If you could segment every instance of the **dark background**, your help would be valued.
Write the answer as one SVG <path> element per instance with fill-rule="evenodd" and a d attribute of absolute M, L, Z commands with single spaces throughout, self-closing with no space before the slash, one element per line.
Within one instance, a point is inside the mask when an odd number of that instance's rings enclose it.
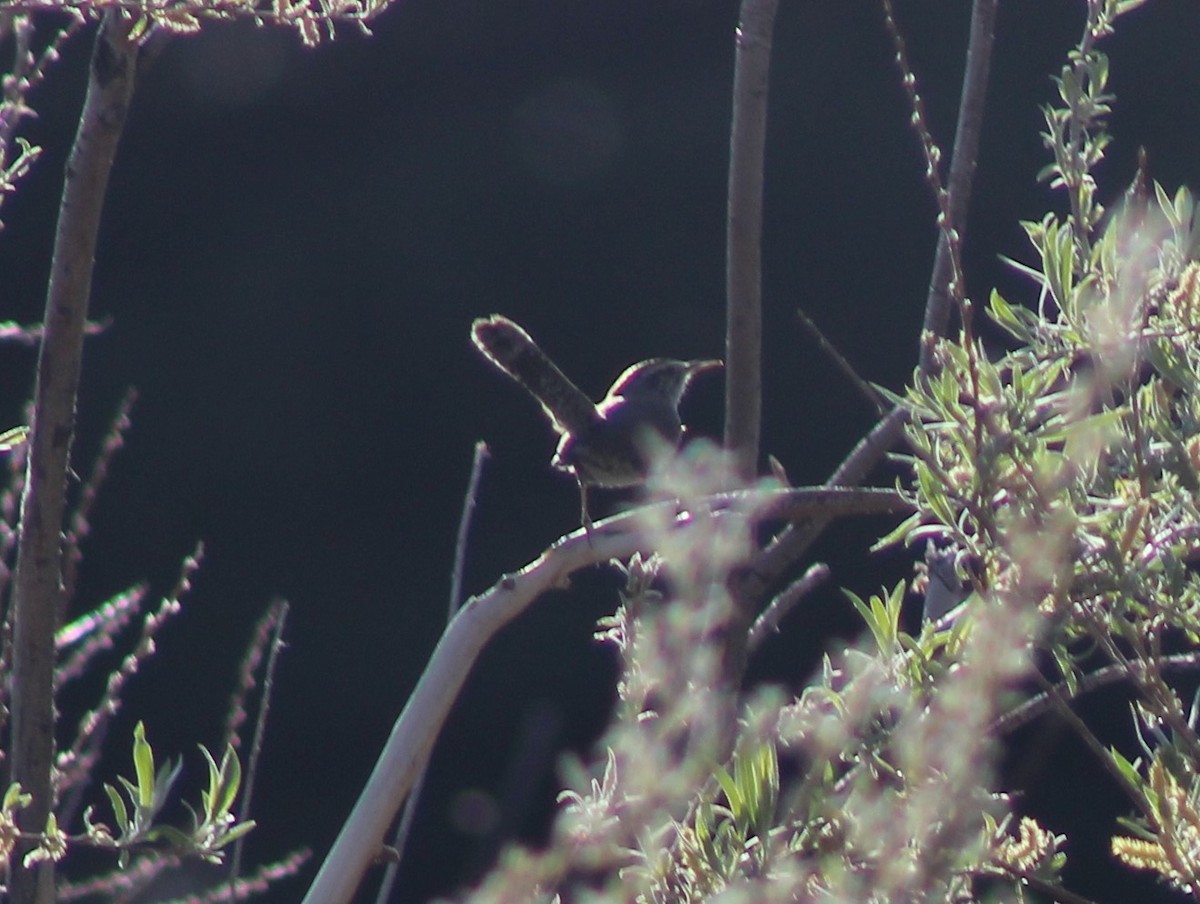
<path fill-rule="evenodd" d="M 113 176 L 98 253 L 91 312 L 114 323 L 86 346 L 76 459 L 85 469 L 126 386 L 140 390 L 132 432 L 100 500 L 85 548 L 80 609 L 144 579 L 161 595 L 173 585 L 179 561 L 201 539 L 208 553 L 184 612 L 160 636 L 160 656 L 135 679 L 124 719 L 110 739 L 110 768 L 125 768 L 131 720 L 144 717 L 157 752 L 185 755 L 192 798 L 203 771 L 194 743 L 216 744 L 235 670 L 252 625 L 275 594 L 293 603 L 256 797 L 252 859 L 266 861 L 305 845 L 317 852 L 303 880 L 281 885 L 272 900 L 297 900 L 350 808 L 442 629 L 457 520 L 474 441 L 492 445 L 467 559 L 466 590 L 476 593 L 578 523 L 575 488 L 547 468 L 553 438 L 531 401 L 478 358 L 467 340 L 470 320 L 499 310 L 522 322 L 585 390 L 598 396 L 626 363 L 649 356 L 708 357 L 722 354 L 725 189 L 735 6 L 730 0 L 404 0 L 379 19 L 371 39 L 350 32 L 314 52 L 283 31 L 224 24 L 171 44 L 141 82 Z M 800 484 L 821 482 L 872 421 L 872 414 L 796 326 L 802 306 L 866 378 L 899 390 L 911 370 L 936 234 L 922 163 L 877 3 L 785 2 L 775 30 L 764 253 L 765 379 L 763 444 Z M 487 649 L 444 731 L 395 901 L 410 902 L 449 892 L 488 864 L 502 838 L 537 839 L 552 807 L 556 750 L 588 751 L 612 700 L 612 658 L 591 640 L 592 623 L 615 605 L 616 576 L 600 569 L 539 602 Z M 994 284 L 1028 302 L 1031 288 L 1000 265 L 997 254 L 1031 259 L 1017 221 L 1063 205 L 1033 178 L 1046 161 L 1038 109 L 1082 24 L 1082 3 L 1004 3 L 967 247 L 970 292 L 982 299 Z M 1160 0 L 1129 16 L 1111 43 L 1116 140 L 1100 172 L 1106 201 L 1131 179 L 1137 144 L 1147 147 L 1152 175 L 1170 188 L 1200 181 L 1197 148 L 1200 18 L 1187 0 Z M 25 132 L 46 154 L 1 212 L 0 318 L 34 323 L 41 315 L 62 169 L 85 84 L 92 32 L 75 40 L 32 100 L 40 115 Z M 1035 727 L 1008 767 L 1032 788 L 1024 806 L 1069 837 L 1073 887 L 1098 901 L 1150 900 L 1158 886 L 1107 861 L 1107 839 L 1123 803 L 1071 737 Z M 970 4 L 931 0 L 899 5 L 934 134 L 950 152 Z M 858 630 L 846 603 L 831 589 L 788 622 L 754 664 L 754 677 L 800 686 L 822 650 Z M 902 556 L 863 564 L 866 547 L 888 524 L 841 527 L 821 548 L 839 583 L 865 596 L 906 573 Z M 34 350 L 0 348 L 0 423 L 18 423 L 32 384 Z M 720 436 L 721 385 L 702 381 L 684 408 L 695 433 Z M 1134 750 L 1122 717 L 1101 739 Z"/>

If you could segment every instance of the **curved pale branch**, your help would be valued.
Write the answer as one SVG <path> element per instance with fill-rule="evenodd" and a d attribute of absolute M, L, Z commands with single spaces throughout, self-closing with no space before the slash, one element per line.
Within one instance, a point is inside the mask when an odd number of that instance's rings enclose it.
<path fill-rule="evenodd" d="M 590 565 L 628 557 L 646 547 L 646 536 L 637 523 L 647 513 L 641 508 L 594 524 L 590 537 L 582 528 L 560 539 L 524 568 L 499 580 L 492 588 L 466 602 L 447 628 L 399 718 L 353 810 L 304 899 L 305 904 L 342 904 L 353 899 L 364 875 L 381 850 L 383 838 L 425 764 L 443 724 L 481 650 L 492 637 L 548 590 L 564 587 L 572 573 Z M 760 518 L 835 516 L 855 514 L 909 513 L 912 505 L 892 491 L 819 489 L 754 490 L 723 494 L 702 501 L 703 508 L 717 518 L 752 507 Z M 677 515 L 676 526 L 685 526 L 694 516 L 687 512 Z"/>

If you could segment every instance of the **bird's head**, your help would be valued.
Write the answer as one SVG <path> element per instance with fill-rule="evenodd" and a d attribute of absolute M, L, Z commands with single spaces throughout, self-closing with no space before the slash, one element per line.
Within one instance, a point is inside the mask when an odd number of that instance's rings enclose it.
<path fill-rule="evenodd" d="M 619 396 L 629 399 L 654 395 L 667 399 L 674 405 L 678 406 L 692 378 L 700 373 L 723 367 L 723 361 L 712 359 L 685 361 L 663 358 L 655 358 L 640 362 L 629 367 L 618 377 L 606 395 L 610 399 Z"/>

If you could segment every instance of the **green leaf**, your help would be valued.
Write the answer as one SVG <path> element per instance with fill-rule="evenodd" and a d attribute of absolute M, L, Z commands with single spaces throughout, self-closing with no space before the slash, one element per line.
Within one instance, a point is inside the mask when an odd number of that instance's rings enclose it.
<path fill-rule="evenodd" d="M 1019 341 L 1025 344 L 1032 344 L 1035 337 L 1035 328 L 1039 321 L 1036 315 L 1026 309 L 1012 306 L 993 288 L 989 299 L 988 312 L 994 322 Z"/>
<path fill-rule="evenodd" d="M 18 782 L 13 782 L 8 788 L 5 794 L 3 802 L 3 809 L 5 813 L 11 814 L 13 811 L 21 809 L 29 805 L 32 800 L 32 795 L 22 793 L 22 785 Z"/>
<path fill-rule="evenodd" d="M 919 497 L 931 510 L 940 523 L 948 527 L 953 526 L 956 522 L 956 517 L 941 484 L 937 483 L 931 470 L 925 463 L 920 463 L 917 468 L 918 493 Z"/>
<path fill-rule="evenodd" d="M 1091 89 L 1094 97 L 1098 100 L 1108 82 L 1109 70 L 1109 60 L 1106 54 L 1099 52 L 1094 52 L 1090 67 L 1090 73 L 1092 81 Z M 1095 113 L 1109 112 L 1102 105 L 1097 105 Z"/>
<path fill-rule="evenodd" d="M 736 821 L 740 812 L 744 811 L 744 804 L 739 786 L 732 775 L 724 767 L 717 765 L 715 775 L 726 797 L 731 812 Z"/>
<path fill-rule="evenodd" d="M 774 743 L 770 741 L 765 741 L 760 745 L 758 753 L 754 760 L 754 771 L 758 790 L 756 806 L 752 821 L 752 832 L 761 839 L 766 840 L 774 822 L 780 787 L 777 752 Z"/>
<path fill-rule="evenodd" d="M 904 581 L 900 581 L 885 598 L 872 595 L 869 602 L 865 602 L 851 591 L 843 588 L 843 593 L 847 596 L 870 630 L 879 652 L 887 656 L 895 655 L 898 651 L 899 618 L 906 586 Z"/>
<path fill-rule="evenodd" d="M 169 759 L 158 769 L 155 780 L 155 788 L 153 808 L 155 812 L 160 809 L 175 781 L 182 771 L 182 759 L 177 757 L 174 761 Z"/>
<path fill-rule="evenodd" d="M 231 810 L 239 790 L 242 776 L 240 762 L 233 747 L 228 745 L 222 760 L 222 767 L 221 771 L 224 778 L 223 792 L 219 809 L 219 813 L 226 813 Z"/>
<path fill-rule="evenodd" d="M 1140 774 L 1139 769 L 1140 759 L 1132 761 L 1128 760 L 1115 748 L 1109 748 L 1108 752 L 1112 763 L 1133 787 L 1141 788 L 1148 796 L 1153 793 Z"/>
<path fill-rule="evenodd" d="M 129 829 L 129 824 L 128 813 L 119 791 L 112 784 L 105 783 L 104 788 L 109 798 L 114 814 L 115 821 L 120 832 L 123 835 L 127 833 Z"/>
<path fill-rule="evenodd" d="M 879 551 L 906 541 L 911 533 L 921 524 L 921 517 L 919 513 L 915 513 L 905 519 L 892 530 L 875 542 L 870 549 L 871 554 Z"/>
<path fill-rule="evenodd" d="M 1121 16 L 1128 12 L 1138 8 L 1144 4 L 1148 0 L 1117 0 L 1115 11 L 1115 16 Z"/>
<path fill-rule="evenodd" d="M 140 720 L 135 727 L 134 736 L 133 758 L 137 780 L 137 801 L 139 806 L 147 810 L 152 810 L 155 800 L 155 769 L 151 745 L 146 741 L 144 723 Z"/>
<path fill-rule="evenodd" d="M 16 426 L 8 429 L 0 433 L 0 452 L 9 451 L 18 446 L 27 442 L 30 430 L 28 426 Z"/>
<path fill-rule="evenodd" d="M 698 805 L 694 820 L 694 829 L 696 837 L 706 861 L 710 866 L 714 866 L 718 861 L 714 840 L 714 816 L 712 803 L 705 801 Z"/>
<path fill-rule="evenodd" d="M 1148 360 L 1157 372 L 1172 383 L 1190 394 L 1200 393 L 1200 384 L 1194 371 L 1175 344 L 1167 339 L 1158 339 L 1146 343 L 1145 347 Z"/>
<path fill-rule="evenodd" d="M 248 834 L 256 827 L 257 823 L 253 820 L 247 820 L 247 821 L 239 823 L 231 828 L 221 836 L 218 847 L 224 847 L 233 842 Z"/>
<path fill-rule="evenodd" d="M 854 607 L 862 618 L 865 624 L 874 631 L 873 625 L 874 617 L 874 611 L 863 599 L 849 589 L 842 588 L 842 592 L 851 602 Z"/>

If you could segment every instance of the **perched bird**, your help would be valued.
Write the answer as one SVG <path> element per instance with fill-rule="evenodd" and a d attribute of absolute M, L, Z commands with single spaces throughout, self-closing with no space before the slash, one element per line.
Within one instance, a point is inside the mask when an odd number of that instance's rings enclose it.
<path fill-rule="evenodd" d="M 664 450 L 676 450 L 685 431 L 677 408 L 694 375 L 723 366 L 720 360 L 683 361 L 656 357 L 630 366 L 619 376 L 600 403 L 593 403 L 541 350 L 531 336 L 515 322 L 499 314 L 473 321 L 472 340 L 488 360 L 523 386 L 540 404 L 560 437 L 552 463 L 554 467 L 572 474 L 580 486 L 581 516 L 585 528 L 592 529 L 586 493 L 590 486 L 613 488 L 639 485 L 645 481 L 653 458 Z"/>

